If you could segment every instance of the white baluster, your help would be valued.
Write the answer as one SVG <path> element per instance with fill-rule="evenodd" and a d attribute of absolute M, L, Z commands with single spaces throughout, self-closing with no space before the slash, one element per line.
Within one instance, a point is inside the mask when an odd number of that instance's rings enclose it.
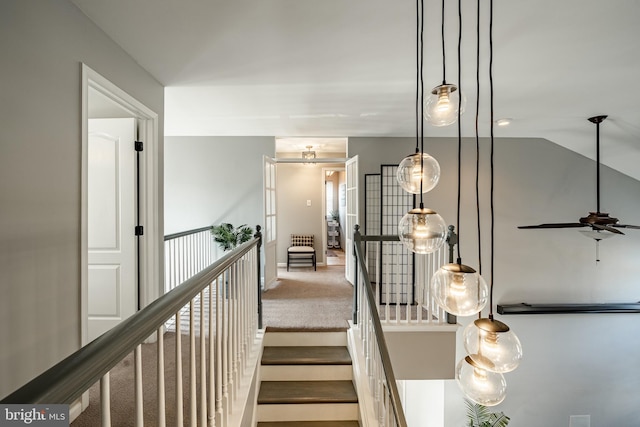
<path fill-rule="evenodd" d="M 196 383 L 197 379 L 196 370 L 196 355 L 195 332 L 195 325 L 194 298 L 190 302 L 190 322 L 189 326 L 190 340 L 190 364 L 189 362 L 190 370 L 189 378 L 190 388 L 189 398 L 190 404 L 190 426 L 197 427 L 197 390 Z"/>
<path fill-rule="evenodd" d="M 205 292 L 201 290 L 200 297 L 200 328 L 199 332 L 200 340 L 200 426 L 206 426 L 207 416 L 207 404 L 206 375 L 207 371 L 206 366 L 206 361 L 207 357 L 206 352 L 205 325 Z"/>
<path fill-rule="evenodd" d="M 102 427 L 111 427 L 111 419 L 110 396 L 110 373 L 108 372 L 100 379 L 100 384 L 101 412 L 101 423 Z"/>
<path fill-rule="evenodd" d="M 138 345 L 135 350 L 134 356 L 135 364 L 135 372 L 134 376 L 135 380 L 135 404 L 136 408 L 135 421 L 135 427 L 143 427 L 144 423 L 143 398 L 142 371 L 142 362 L 141 345 Z"/>
<path fill-rule="evenodd" d="M 214 290 L 212 284 L 209 284 L 208 288 L 209 292 L 209 316 L 208 314 L 209 322 L 208 332 L 209 350 L 209 368 L 208 366 L 209 380 L 208 422 L 207 426 L 211 427 L 215 426 L 215 417 L 216 407 L 215 409 L 216 398 L 215 387 L 216 389 L 215 376 L 215 359 L 216 361 L 214 341 L 215 342 L 214 326 L 214 319 L 213 308 L 214 310 L 213 295 Z"/>
<path fill-rule="evenodd" d="M 157 363 L 157 379 L 158 419 L 158 427 L 166 427 L 165 395 L 165 383 L 164 366 L 165 368 L 164 359 L 164 329 L 162 325 L 157 331 L 157 352 L 158 356 Z"/>
<path fill-rule="evenodd" d="M 183 390 L 182 356 L 181 335 L 181 314 L 179 310 L 175 315 L 176 319 L 176 338 L 175 355 L 176 361 L 175 374 L 176 388 L 175 393 L 176 427 L 183 427 L 184 422 L 183 421 L 184 417 L 183 408 L 184 401 Z"/>

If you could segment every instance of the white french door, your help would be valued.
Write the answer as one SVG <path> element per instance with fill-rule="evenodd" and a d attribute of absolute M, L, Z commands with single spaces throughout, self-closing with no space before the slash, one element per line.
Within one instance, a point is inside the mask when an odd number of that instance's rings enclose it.
<path fill-rule="evenodd" d="M 137 255 L 135 230 L 137 205 L 136 200 L 135 152 L 134 147 L 137 132 L 136 119 L 131 118 L 121 119 L 89 119 L 88 124 L 88 179 L 87 184 L 88 218 L 87 222 L 88 252 L 88 341 L 92 340 L 135 313 L 138 301 L 137 264 Z"/>
<path fill-rule="evenodd" d="M 353 239 L 354 227 L 358 222 L 358 155 L 346 161 L 345 165 L 346 171 L 346 217 L 345 240 L 346 244 L 345 251 L 345 275 L 348 281 L 353 284 L 355 278 L 353 252 Z"/>
<path fill-rule="evenodd" d="M 277 217 L 276 194 L 276 162 L 271 158 L 264 156 L 263 176 L 264 196 L 264 228 L 263 237 L 265 261 L 264 266 L 264 287 L 267 288 L 277 280 L 277 236 L 276 221 Z"/>

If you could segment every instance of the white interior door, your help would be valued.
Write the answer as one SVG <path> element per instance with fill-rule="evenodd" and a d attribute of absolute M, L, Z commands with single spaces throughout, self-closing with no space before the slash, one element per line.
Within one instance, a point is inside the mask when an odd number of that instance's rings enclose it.
<path fill-rule="evenodd" d="M 87 224 L 88 240 L 88 340 L 92 340 L 136 312 L 138 294 L 137 283 L 137 261 L 135 229 L 136 213 L 135 158 L 134 142 L 136 138 L 136 121 L 133 117 L 122 119 L 90 119 L 88 125 L 88 220 Z"/>
<path fill-rule="evenodd" d="M 277 242 L 276 215 L 277 211 L 276 200 L 276 162 L 271 158 L 264 156 L 263 178 L 264 188 L 264 227 L 263 238 L 265 259 L 264 268 L 264 285 L 266 289 L 277 280 Z"/>
<path fill-rule="evenodd" d="M 345 251 L 345 274 L 348 281 L 353 284 L 355 278 L 353 254 L 353 239 L 354 227 L 358 222 L 358 155 L 346 161 L 345 165 L 346 171 L 346 216 L 345 239 L 346 244 Z"/>

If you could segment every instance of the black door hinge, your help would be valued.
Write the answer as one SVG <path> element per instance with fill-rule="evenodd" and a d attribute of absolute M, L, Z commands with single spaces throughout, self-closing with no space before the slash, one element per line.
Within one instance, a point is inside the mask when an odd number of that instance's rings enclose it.
<path fill-rule="evenodd" d="M 139 225 L 135 227 L 135 236 L 142 236 L 143 234 L 143 226 Z"/>
<path fill-rule="evenodd" d="M 143 151 L 143 142 L 141 141 L 135 141 L 135 151 L 139 152 Z"/>

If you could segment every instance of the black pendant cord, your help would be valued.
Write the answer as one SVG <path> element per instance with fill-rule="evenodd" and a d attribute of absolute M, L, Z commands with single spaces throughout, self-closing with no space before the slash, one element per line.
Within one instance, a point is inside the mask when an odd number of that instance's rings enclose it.
<path fill-rule="evenodd" d="M 494 96 L 493 73 L 493 0 L 490 0 L 489 39 L 490 54 L 489 65 L 490 99 L 490 127 L 491 131 L 490 136 L 490 144 L 491 148 L 490 161 L 490 170 L 491 174 L 490 187 L 490 202 L 491 224 L 491 240 L 490 275 L 491 273 L 490 286 L 489 319 L 493 320 L 493 300 L 494 278 L 494 231 L 495 227 L 494 208 Z"/>
<path fill-rule="evenodd" d="M 457 254 L 457 264 L 461 265 L 462 261 L 460 247 L 461 237 L 460 224 L 461 190 L 461 173 L 462 141 L 461 120 L 462 98 L 461 93 L 462 89 L 461 82 L 461 52 L 462 30 L 462 23 L 461 0 L 458 0 L 458 21 L 459 25 L 458 38 L 457 59 L 458 63 L 458 88 L 459 92 L 458 101 L 457 122 L 458 134 L 458 157 L 457 208 L 457 227 L 458 235 Z M 443 2 L 443 20 L 444 18 L 444 0 Z"/>
<path fill-rule="evenodd" d="M 442 7 L 441 28 L 442 50 L 443 75 L 443 85 L 447 84 L 446 83 L 446 61 L 445 38 L 445 0 L 442 0 Z"/>
<path fill-rule="evenodd" d="M 420 13 L 419 34 L 420 32 L 419 41 L 419 78 L 420 100 L 420 106 L 423 105 L 424 96 L 423 73 L 423 41 L 424 19 L 424 4 L 423 0 L 420 0 Z M 421 169 L 420 190 L 420 209 L 424 209 L 423 196 L 423 184 L 424 162 L 424 120 L 422 120 L 422 111 L 420 111 L 420 139 L 421 143 L 420 164 Z"/>
<path fill-rule="evenodd" d="M 416 0 L 416 91 L 415 106 L 416 122 L 415 120 L 416 128 L 416 143 L 415 152 L 416 154 L 420 152 L 419 143 L 419 131 L 420 103 L 419 89 L 420 73 L 420 68 L 419 64 L 420 58 L 420 0 Z"/>
<path fill-rule="evenodd" d="M 596 121 L 596 153 L 597 175 L 597 213 L 600 214 L 600 121 Z"/>
<path fill-rule="evenodd" d="M 476 103 L 475 126 L 476 150 L 476 178 L 475 182 L 476 204 L 478 250 L 478 273 L 482 276 L 482 265 L 481 230 L 480 213 L 479 190 L 480 145 L 479 138 L 479 119 L 480 97 L 480 0 L 477 0 L 477 7 L 476 34 L 476 55 L 477 59 L 476 68 Z"/>

